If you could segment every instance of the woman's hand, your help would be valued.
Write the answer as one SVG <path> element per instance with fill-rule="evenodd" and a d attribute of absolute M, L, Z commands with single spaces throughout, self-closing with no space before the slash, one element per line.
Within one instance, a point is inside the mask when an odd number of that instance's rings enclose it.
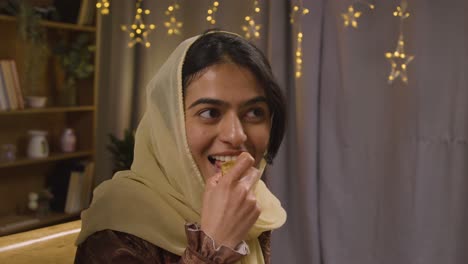
<path fill-rule="evenodd" d="M 258 218 L 261 211 L 259 207 L 253 190 L 256 183 L 261 176 L 259 171 L 253 166 L 255 161 L 249 153 L 243 152 L 236 160 L 235 164 L 223 177 L 219 172 L 207 180 L 203 200 L 203 205 L 201 217 L 201 227 L 202 231 L 216 241 L 217 246 L 223 245 L 234 249 L 242 240 L 246 238 L 248 232 Z"/>

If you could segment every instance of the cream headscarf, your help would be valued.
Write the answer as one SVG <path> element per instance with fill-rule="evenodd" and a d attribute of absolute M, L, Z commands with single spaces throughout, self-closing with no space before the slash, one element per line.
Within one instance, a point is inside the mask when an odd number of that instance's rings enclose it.
<path fill-rule="evenodd" d="M 137 129 L 133 164 L 130 170 L 116 173 L 112 179 L 104 182 L 96 188 L 90 208 L 82 213 L 82 229 L 76 244 L 82 243 L 89 235 L 101 230 L 109 229 L 133 234 L 177 255 L 182 255 L 187 245 L 184 226 L 187 222 L 200 224 L 200 216 L 204 186 L 204 180 L 193 159 L 186 138 L 182 89 L 182 67 L 186 52 L 190 46 L 198 37 L 193 37 L 181 43 L 170 56 L 147 87 L 147 109 Z M 262 252 L 257 238 L 262 232 L 280 227 L 286 221 L 286 214 L 279 201 L 266 187 L 261 180 L 257 185 L 255 191 L 262 213 L 250 232 L 247 242 L 251 254 L 242 258 L 240 263 L 264 263 Z M 263 170 L 266 164 L 263 160 L 261 168 Z"/>

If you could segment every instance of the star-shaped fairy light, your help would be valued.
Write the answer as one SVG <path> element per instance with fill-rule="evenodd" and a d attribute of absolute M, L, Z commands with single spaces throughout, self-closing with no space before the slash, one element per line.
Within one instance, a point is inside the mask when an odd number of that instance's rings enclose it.
<path fill-rule="evenodd" d="M 403 33 L 403 21 L 411 15 L 407 11 L 407 1 L 403 0 L 400 6 L 397 6 L 397 10 L 393 13 L 395 17 L 400 17 L 400 32 L 398 41 L 396 49 L 394 52 L 388 52 L 384 55 L 389 61 L 391 65 L 391 71 L 388 77 L 389 84 L 393 83 L 394 79 L 400 78 L 406 85 L 408 82 L 407 71 L 407 67 L 409 63 L 413 61 L 414 57 L 413 55 L 407 55 L 405 52 L 405 45 Z"/>
<path fill-rule="evenodd" d="M 208 8 L 207 13 L 206 20 L 210 25 L 214 25 L 216 24 L 216 20 L 215 17 L 217 10 L 218 12 L 219 3 L 218 1 L 214 1 L 212 5 Z"/>
<path fill-rule="evenodd" d="M 347 8 L 347 12 L 342 14 L 342 17 L 344 21 L 344 26 L 347 27 L 352 26 L 350 27 L 356 28 L 358 27 L 358 23 L 357 19 L 361 17 L 362 13 L 363 12 L 355 10 L 354 3 Z M 363 4 L 367 6 L 371 9 L 373 9 L 376 7 L 372 4 L 368 3 L 364 1 L 359 1 L 355 4 L 359 3 Z"/>
<path fill-rule="evenodd" d="M 355 28 L 357 28 L 358 25 L 357 20 L 361 15 L 362 13 L 358 11 L 355 11 L 353 6 L 351 4 L 348 8 L 348 9 L 347 13 L 342 14 L 342 16 L 344 20 L 344 24 L 346 27 L 351 26 Z"/>
<path fill-rule="evenodd" d="M 295 27 L 296 36 L 297 38 L 295 56 L 295 78 L 301 78 L 302 74 L 302 64 L 303 62 L 302 55 L 303 57 L 302 48 L 303 33 L 302 31 L 301 18 L 309 13 L 309 9 L 304 7 L 301 0 L 299 0 L 298 4 L 293 5 L 291 15 L 290 21 Z"/>
<path fill-rule="evenodd" d="M 406 83 L 408 82 L 407 73 L 407 67 L 410 62 L 414 59 L 414 56 L 405 54 L 404 48 L 404 44 L 403 35 L 400 35 L 396 50 L 392 53 L 388 51 L 385 55 L 389 61 L 392 67 L 391 72 L 388 77 L 388 82 L 391 83 L 397 78 L 400 77 L 403 82 Z"/>
<path fill-rule="evenodd" d="M 121 28 L 123 31 L 128 32 L 130 39 L 128 46 L 133 47 L 136 43 L 144 44 L 145 47 L 149 48 L 151 45 L 148 39 L 148 34 L 157 27 L 153 24 L 147 24 L 149 25 L 144 24 L 142 16 L 150 14 L 150 9 L 141 9 L 141 4 L 142 0 L 138 0 L 136 4 L 136 13 L 133 24 L 128 26 L 123 24 Z"/>
<path fill-rule="evenodd" d="M 293 5 L 292 11 L 290 17 L 290 23 L 293 24 L 294 24 L 297 19 L 309 13 L 309 9 L 305 8 L 302 4 L 302 1 L 299 2 L 301 3 Z"/>
<path fill-rule="evenodd" d="M 180 5 L 177 0 L 175 0 L 174 3 L 169 6 L 168 7 L 165 13 L 168 18 L 168 19 L 165 23 L 164 21 L 164 25 L 167 29 L 167 34 L 170 35 L 180 35 L 181 33 L 181 29 L 183 25 L 183 23 L 178 20 L 177 17 L 178 12 L 176 12 L 180 9 Z"/>
<path fill-rule="evenodd" d="M 250 16 L 246 16 L 245 18 L 246 24 L 242 26 L 242 30 L 246 33 L 245 34 L 246 39 L 253 39 L 251 38 L 259 39 L 260 37 L 260 33 L 261 25 L 256 23 L 255 19 L 259 16 L 260 12 L 259 2 L 258 0 L 254 0 L 253 10 L 253 14 Z"/>
<path fill-rule="evenodd" d="M 98 10 L 99 8 L 102 15 L 108 15 L 109 13 L 110 4 L 109 0 L 98 0 L 97 4 L 96 2 L 96 7 Z"/>
<path fill-rule="evenodd" d="M 400 17 L 401 20 L 403 20 L 409 17 L 411 13 L 407 12 L 407 8 L 408 6 L 406 1 L 404 1 L 399 5 L 401 6 L 397 6 L 395 12 L 394 10 L 393 15 L 396 17 Z"/>

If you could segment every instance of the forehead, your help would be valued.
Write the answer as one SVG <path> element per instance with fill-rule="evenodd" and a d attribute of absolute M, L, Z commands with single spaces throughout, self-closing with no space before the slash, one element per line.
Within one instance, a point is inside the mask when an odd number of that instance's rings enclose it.
<path fill-rule="evenodd" d="M 192 81 L 187 87 L 185 93 L 186 102 L 198 99 L 202 97 L 215 98 L 226 100 L 239 101 L 251 99 L 253 97 L 264 96 L 265 92 L 263 87 L 253 73 L 247 68 L 231 63 L 224 63 L 222 64 L 212 65 L 204 70 L 200 76 Z"/>

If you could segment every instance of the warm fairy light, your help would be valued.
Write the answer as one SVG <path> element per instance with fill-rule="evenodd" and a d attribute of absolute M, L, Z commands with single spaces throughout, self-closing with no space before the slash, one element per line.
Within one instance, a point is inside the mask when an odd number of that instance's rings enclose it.
<path fill-rule="evenodd" d="M 303 57 L 302 46 L 303 36 L 301 20 L 303 16 L 307 15 L 310 10 L 304 7 L 301 0 L 299 2 L 293 5 L 291 14 L 290 19 L 291 24 L 293 24 L 295 33 L 297 32 L 296 36 L 296 40 L 295 63 L 295 78 L 302 78 L 302 73 Z"/>
<path fill-rule="evenodd" d="M 348 12 L 343 14 L 342 15 L 342 16 L 344 20 L 344 25 L 347 27 L 351 25 L 352 27 L 357 28 L 358 23 L 357 22 L 357 17 L 358 19 L 361 15 L 361 12 L 355 11 L 353 6 L 352 5 L 348 7 Z"/>
<path fill-rule="evenodd" d="M 167 34 L 170 35 L 180 35 L 181 33 L 181 29 L 183 25 L 183 23 L 178 20 L 178 17 L 180 6 L 177 0 L 175 0 L 172 5 L 169 6 L 165 12 L 166 17 L 167 16 L 168 20 L 164 22 L 164 25 L 167 29 Z"/>
<path fill-rule="evenodd" d="M 342 13 L 343 22 L 345 27 L 349 27 L 350 26 L 354 28 L 358 28 L 358 23 L 357 19 L 361 17 L 362 13 L 361 11 L 356 10 L 356 9 L 355 5 L 360 4 L 361 4 L 365 5 L 371 9 L 374 9 L 375 7 L 374 5 L 369 3 L 365 1 L 356 1 L 358 2 L 352 4 L 348 6 L 347 11 L 346 13 Z"/>
<path fill-rule="evenodd" d="M 206 21 L 211 25 L 215 25 L 216 23 L 215 15 L 218 10 L 219 4 L 219 2 L 218 1 L 214 1 L 212 5 L 208 8 L 207 13 Z"/>
<path fill-rule="evenodd" d="M 401 19 L 405 19 L 409 17 L 410 16 L 409 12 L 406 11 L 407 7 L 407 3 L 406 2 L 402 2 L 400 6 L 397 6 L 395 12 L 394 10 L 393 15 L 396 17 L 400 17 Z"/>
<path fill-rule="evenodd" d="M 397 44 L 396 51 L 392 52 L 388 52 L 384 55 L 389 61 L 391 65 L 391 71 L 388 77 L 388 82 L 391 83 L 397 78 L 401 78 L 404 83 L 408 83 L 407 70 L 407 65 L 414 59 L 414 55 L 406 55 L 405 50 L 403 38 L 403 34 L 400 34 L 398 43 Z"/>
<path fill-rule="evenodd" d="M 108 15 L 109 13 L 110 4 L 109 0 L 98 0 L 98 2 L 96 4 L 96 8 L 99 9 L 101 14 L 104 15 Z"/>
<path fill-rule="evenodd" d="M 242 29 L 245 33 L 245 38 L 248 39 L 254 39 L 252 38 L 259 39 L 260 37 L 260 33 L 261 25 L 256 23 L 256 20 L 259 16 L 260 9 L 258 0 L 254 0 L 253 3 L 253 11 L 254 11 L 250 16 L 246 16 L 244 20 L 246 21 L 246 24 L 242 25 Z"/>
<path fill-rule="evenodd" d="M 296 78 L 300 78 L 302 75 L 302 61 L 303 63 L 302 56 L 302 42 L 303 34 L 304 33 L 300 32 L 297 35 L 297 39 L 296 58 L 296 69 L 295 74 Z"/>
<path fill-rule="evenodd" d="M 309 9 L 303 7 L 301 3 L 300 7 L 299 5 L 295 5 L 293 6 L 293 10 L 290 17 L 290 23 L 293 24 L 294 24 L 295 20 L 298 16 L 302 16 L 307 14 L 309 13 Z"/>
<path fill-rule="evenodd" d="M 136 7 L 136 13 L 135 18 L 133 24 L 129 26 L 123 25 L 121 27 L 123 31 L 128 32 L 130 39 L 129 44 L 128 42 L 128 47 L 132 47 L 138 43 L 142 44 L 147 48 L 151 46 L 150 42 L 148 40 L 148 34 L 157 27 L 153 24 L 148 25 L 144 24 L 141 13 L 143 13 L 146 15 L 150 14 L 150 10 L 146 9 L 145 10 L 141 8 L 141 4 L 142 0 L 137 0 Z"/>
<path fill-rule="evenodd" d="M 403 31 L 403 21 L 411 15 L 407 11 L 407 4 L 406 0 L 402 0 L 402 3 L 398 6 L 394 12 L 394 16 L 400 18 L 400 31 L 399 38 L 397 44 L 396 50 L 393 52 L 389 52 L 385 53 L 385 56 L 389 61 L 391 65 L 391 71 L 388 77 L 389 84 L 393 83 L 395 79 L 399 78 L 406 84 L 408 83 L 407 70 L 407 65 L 413 61 L 414 57 L 413 55 L 407 55 L 405 52 L 405 45 Z"/>

